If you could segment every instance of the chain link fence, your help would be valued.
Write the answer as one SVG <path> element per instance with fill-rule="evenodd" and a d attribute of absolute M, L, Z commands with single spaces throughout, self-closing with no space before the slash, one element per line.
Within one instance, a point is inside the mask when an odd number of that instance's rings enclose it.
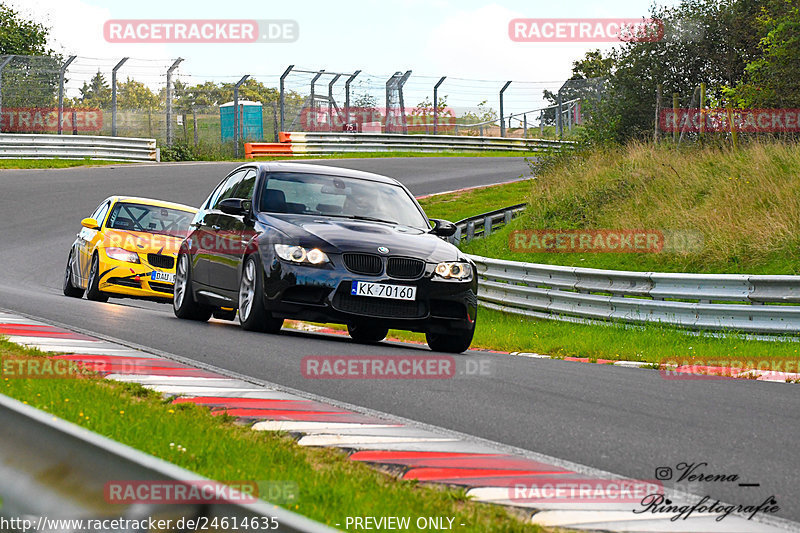
<path fill-rule="evenodd" d="M 10 133 L 50 133 L 155 138 L 161 146 L 181 144 L 203 151 L 206 156 L 230 157 L 234 141 L 277 141 L 279 131 L 356 131 L 393 133 L 565 138 L 584 120 L 580 97 L 563 99 L 560 114 L 556 95 L 574 96 L 577 90 L 560 82 L 499 81 L 413 75 L 411 69 L 382 75 L 359 71 L 336 72 L 291 66 L 281 73 L 252 73 L 242 82 L 242 74 L 216 75 L 193 70 L 182 59 L 146 60 L 134 58 L 97 58 L 78 56 L 0 56 L 0 131 Z M 234 86 L 238 83 L 239 111 L 233 113 Z"/>

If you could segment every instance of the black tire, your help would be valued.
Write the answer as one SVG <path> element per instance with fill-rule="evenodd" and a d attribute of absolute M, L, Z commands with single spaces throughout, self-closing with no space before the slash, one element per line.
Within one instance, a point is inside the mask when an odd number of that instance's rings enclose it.
<path fill-rule="evenodd" d="M 461 353 L 467 350 L 471 344 L 474 334 L 474 324 L 472 329 L 451 335 L 430 333 L 426 333 L 426 340 L 429 346 L 432 351 L 451 353 Z"/>
<path fill-rule="evenodd" d="M 173 310 L 176 318 L 203 322 L 208 321 L 212 314 L 212 309 L 196 302 L 191 287 L 191 268 L 189 259 L 187 255 L 183 253 L 179 253 L 177 257 L 176 266 L 176 275 L 173 293 Z"/>
<path fill-rule="evenodd" d="M 82 298 L 85 290 L 75 286 L 72 282 L 73 251 L 71 249 L 65 270 L 63 286 L 63 294 L 69 297 L 78 298 Z"/>
<path fill-rule="evenodd" d="M 245 258 L 240 281 L 239 298 L 239 318 L 241 326 L 244 330 L 273 333 L 279 333 L 283 324 L 283 319 L 273 318 L 265 306 L 263 295 L 263 271 L 257 255 L 250 255 Z"/>
<path fill-rule="evenodd" d="M 108 302 L 109 296 L 105 293 L 99 290 L 99 280 L 100 276 L 99 267 L 99 258 L 96 252 L 93 256 L 90 268 L 88 281 L 87 282 L 86 296 L 88 300 L 99 302 Z"/>
<path fill-rule="evenodd" d="M 388 333 L 388 328 L 363 324 L 347 324 L 348 333 L 353 340 L 359 343 L 370 344 L 376 343 L 384 340 Z"/>
<path fill-rule="evenodd" d="M 219 308 L 214 310 L 212 314 L 213 317 L 218 319 L 223 320 L 233 321 L 236 317 L 237 310 L 226 310 Z"/>

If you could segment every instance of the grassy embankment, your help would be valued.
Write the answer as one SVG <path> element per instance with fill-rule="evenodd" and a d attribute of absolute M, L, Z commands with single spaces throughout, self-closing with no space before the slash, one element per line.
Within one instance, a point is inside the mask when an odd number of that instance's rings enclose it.
<path fill-rule="evenodd" d="M 469 253 L 518 261 L 622 270 L 719 273 L 798 274 L 800 265 L 800 146 L 776 143 L 750 145 L 738 152 L 710 148 L 685 150 L 639 145 L 597 151 L 545 165 L 535 179 L 502 186 L 431 197 L 421 201 L 429 216 L 455 220 L 524 201 L 531 204 L 525 214 L 488 238 L 475 240 L 461 247 Z M 638 327 L 582 325 L 536 320 L 482 310 L 473 346 L 511 351 L 529 351 L 552 355 L 657 362 L 674 357 L 722 360 L 798 360 L 797 344 L 749 340 L 732 333 L 720 338 L 693 336 L 674 328 L 658 326 Z M 702 238 L 687 249 L 666 253 L 531 253 L 511 251 L 508 235 L 515 229 L 623 229 L 627 228 L 685 231 Z M 421 340 L 421 336 L 392 331 L 394 337 Z"/>
<path fill-rule="evenodd" d="M 505 508 L 468 501 L 463 490 L 424 486 L 414 482 L 398 480 L 361 463 L 351 461 L 338 449 L 300 447 L 287 434 L 253 431 L 235 423 L 235 419 L 225 416 L 213 416 L 208 409 L 187 403 L 175 404 L 138 385 L 109 381 L 88 373 L 85 379 L 34 379 L 0 378 L 0 392 L 95 432 L 215 480 L 238 482 L 295 482 L 297 491 L 287 502 L 278 502 L 287 508 L 330 525 L 344 524 L 347 516 L 412 516 L 412 521 L 418 516 L 450 516 L 465 531 L 546 531 L 524 521 Z M 47 354 L 19 347 L 0 338 L 0 369 L 8 359 L 44 358 Z"/>

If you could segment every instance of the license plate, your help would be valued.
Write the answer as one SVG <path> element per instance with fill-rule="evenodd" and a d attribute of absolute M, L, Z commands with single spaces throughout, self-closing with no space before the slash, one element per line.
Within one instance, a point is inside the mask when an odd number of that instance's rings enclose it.
<path fill-rule="evenodd" d="M 400 300 L 415 300 L 416 296 L 416 286 L 395 285 L 357 281 L 353 281 L 351 288 L 351 295 L 373 297 Z"/>
<path fill-rule="evenodd" d="M 170 283 L 174 283 L 175 278 L 175 274 L 171 273 L 156 271 L 151 272 L 151 281 L 161 281 Z"/>

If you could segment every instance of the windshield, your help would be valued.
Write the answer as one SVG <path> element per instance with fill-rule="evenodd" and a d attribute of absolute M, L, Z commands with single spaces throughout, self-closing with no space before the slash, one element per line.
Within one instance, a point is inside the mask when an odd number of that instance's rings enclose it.
<path fill-rule="evenodd" d="M 379 221 L 403 225 L 427 230 L 430 226 L 406 190 L 397 185 L 344 177 L 318 174 L 283 172 L 269 174 L 268 179 L 261 194 L 260 210 L 264 212 L 317 215 Z"/>
<path fill-rule="evenodd" d="M 144 232 L 167 235 L 178 237 L 184 237 L 188 234 L 189 225 L 194 216 L 192 212 L 170 208 L 131 203 L 118 202 L 114 207 L 108 219 L 107 228 L 113 229 Z"/>

